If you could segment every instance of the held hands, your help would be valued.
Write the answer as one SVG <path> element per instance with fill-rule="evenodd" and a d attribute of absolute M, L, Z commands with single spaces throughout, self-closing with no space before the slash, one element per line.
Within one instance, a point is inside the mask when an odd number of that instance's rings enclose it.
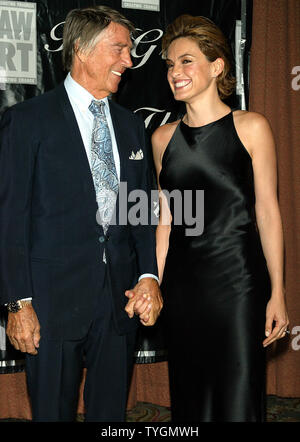
<path fill-rule="evenodd" d="M 37 348 L 39 347 L 40 335 L 40 327 L 38 319 L 34 309 L 31 305 L 24 306 L 19 312 L 13 313 L 9 313 L 8 316 L 7 328 L 6 332 L 9 339 L 14 348 L 22 352 L 26 352 L 33 355 L 37 355 Z"/>
<path fill-rule="evenodd" d="M 159 315 L 162 308 L 163 304 L 162 298 L 158 282 L 153 278 L 148 278 L 148 277 L 140 280 L 132 290 L 126 290 L 125 295 L 130 299 L 126 305 L 125 309 L 130 319 L 135 314 L 139 315 L 141 323 L 145 326 L 150 326 L 154 325 Z"/>
<path fill-rule="evenodd" d="M 284 297 L 282 293 L 278 294 L 274 293 L 271 297 L 267 305 L 266 313 L 265 334 L 267 337 L 263 342 L 263 346 L 265 347 L 277 340 L 285 336 L 288 328 L 289 322 L 288 316 L 285 303 Z M 275 323 L 274 328 L 273 323 Z"/>

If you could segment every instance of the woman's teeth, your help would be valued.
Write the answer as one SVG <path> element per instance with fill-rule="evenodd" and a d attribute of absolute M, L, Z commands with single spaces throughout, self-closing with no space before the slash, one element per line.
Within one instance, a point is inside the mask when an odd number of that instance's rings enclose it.
<path fill-rule="evenodd" d="M 191 82 L 189 81 L 179 81 L 181 82 L 177 82 L 175 83 L 175 87 L 178 88 L 183 87 L 189 84 Z"/>

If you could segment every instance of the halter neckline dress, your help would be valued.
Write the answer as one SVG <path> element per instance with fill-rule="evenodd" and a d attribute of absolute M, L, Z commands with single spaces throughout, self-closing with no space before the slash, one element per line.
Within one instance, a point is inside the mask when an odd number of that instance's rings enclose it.
<path fill-rule="evenodd" d="M 170 209 L 173 217 L 168 251 L 161 288 L 164 300 L 163 321 L 167 339 L 172 421 L 191 422 L 213 421 L 217 422 L 250 421 L 263 421 L 265 406 L 265 351 L 263 347 L 266 304 L 270 295 L 270 281 L 256 225 L 254 183 L 251 157 L 239 138 L 235 128 L 232 111 L 220 119 L 200 127 L 191 127 L 180 121 L 163 155 L 160 183 L 162 189 L 171 192 L 176 189 L 181 191 L 183 207 L 185 203 L 185 191 L 190 190 L 188 198 L 193 200 L 193 216 L 200 216 L 195 207 L 201 203 L 198 190 L 204 190 L 204 226 L 202 234 L 195 236 L 185 234 L 191 227 L 187 222 L 175 223 L 175 202 L 170 197 Z"/>

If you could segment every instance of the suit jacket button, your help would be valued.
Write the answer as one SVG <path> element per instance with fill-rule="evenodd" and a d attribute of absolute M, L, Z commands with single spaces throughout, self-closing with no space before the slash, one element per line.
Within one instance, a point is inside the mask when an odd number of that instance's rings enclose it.
<path fill-rule="evenodd" d="M 100 236 L 99 238 L 99 242 L 101 243 L 105 242 L 105 237 L 104 236 Z"/>

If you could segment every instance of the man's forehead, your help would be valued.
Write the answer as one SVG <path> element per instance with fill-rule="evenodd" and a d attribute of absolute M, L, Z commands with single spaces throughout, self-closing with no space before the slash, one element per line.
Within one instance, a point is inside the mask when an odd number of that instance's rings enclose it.
<path fill-rule="evenodd" d="M 124 26 L 118 23 L 112 22 L 104 29 L 101 34 L 103 33 L 103 37 L 105 38 L 105 37 L 110 40 L 112 44 L 127 46 L 131 46 L 132 44 L 129 30 Z"/>

